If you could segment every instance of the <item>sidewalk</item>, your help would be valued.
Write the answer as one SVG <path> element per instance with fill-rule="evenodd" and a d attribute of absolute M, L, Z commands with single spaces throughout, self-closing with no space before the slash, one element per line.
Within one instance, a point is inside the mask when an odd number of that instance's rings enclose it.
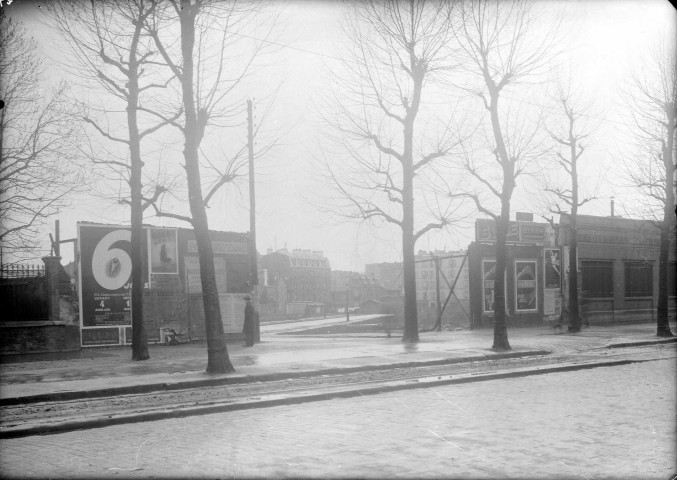
<path fill-rule="evenodd" d="M 426 332 L 420 334 L 420 343 L 413 345 L 403 344 L 397 332 L 391 339 L 384 335 L 362 336 L 294 336 L 289 334 L 290 329 L 311 329 L 313 324 L 292 326 L 262 326 L 261 342 L 247 349 L 239 343 L 228 345 L 228 352 L 236 373 L 210 376 L 204 372 L 207 362 L 206 343 L 171 346 L 149 345 L 150 360 L 132 363 L 130 347 L 84 349 L 79 352 L 2 357 L 0 367 L 0 403 L 12 404 L 58 398 L 62 399 L 144 392 L 156 390 L 258 381 L 266 381 L 303 376 L 383 368 L 395 365 L 438 364 L 545 354 L 563 354 L 616 345 L 660 343 L 677 339 L 660 339 L 655 336 L 655 324 L 584 328 L 580 334 L 553 331 L 551 327 L 509 329 L 508 334 L 512 349 L 508 352 L 492 352 L 493 330 Z"/>

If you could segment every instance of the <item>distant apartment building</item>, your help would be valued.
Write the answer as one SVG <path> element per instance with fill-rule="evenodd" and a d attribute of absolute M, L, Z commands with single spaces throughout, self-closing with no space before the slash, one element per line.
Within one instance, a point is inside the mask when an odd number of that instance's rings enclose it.
<path fill-rule="evenodd" d="M 387 290 L 402 292 L 403 288 L 402 271 L 402 262 L 384 262 L 382 263 L 367 264 L 365 267 L 365 274 L 366 276 L 374 279 Z"/>
<path fill-rule="evenodd" d="M 261 268 L 264 272 L 266 299 L 267 303 L 273 304 L 277 312 L 289 315 L 308 315 L 324 313 L 325 306 L 331 299 L 331 273 L 329 260 L 324 256 L 322 251 L 294 249 L 296 250 L 281 249 L 274 252 L 270 249 L 267 254 L 261 257 Z"/>
<path fill-rule="evenodd" d="M 331 294 L 333 303 L 336 308 L 350 307 L 357 307 L 367 301 L 374 300 L 379 300 L 385 295 L 394 293 L 385 289 L 376 279 L 365 274 L 347 271 L 331 271 Z"/>

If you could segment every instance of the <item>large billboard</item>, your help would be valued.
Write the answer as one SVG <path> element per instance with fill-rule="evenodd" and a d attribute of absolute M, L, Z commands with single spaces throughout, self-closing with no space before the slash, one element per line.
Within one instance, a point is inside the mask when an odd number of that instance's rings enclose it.
<path fill-rule="evenodd" d="M 131 275 L 132 271 L 131 250 L 131 230 L 125 227 L 105 225 L 85 224 L 78 224 L 78 239 L 80 260 L 79 265 L 80 317 L 82 332 L 82 346 L 88 346 L 124 343 L 124 326 L 131 325 Z"/>

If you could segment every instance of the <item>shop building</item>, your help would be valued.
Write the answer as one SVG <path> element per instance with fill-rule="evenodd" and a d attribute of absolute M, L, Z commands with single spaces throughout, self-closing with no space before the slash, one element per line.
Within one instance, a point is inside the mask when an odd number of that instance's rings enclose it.
<path fill-rule="evenodd" d="M 555 228 L 547 223 L 539 223 L 526 220 L 510 221 L 506 247 L 505 293 L 507 320 L 508 327 L 541 325 L 546 322 L 554 322 L 561 315 L 561 253 L 556 241 Z M 486 219 L 477 219 L 475 226 L 476 240 L 468 247 L 468 256 L 471 328 L 487 328 L 493 326 L 494 314 L 494 292 L 496 257 L 495 244 L 496 238 L 495 221 Z"/>
<path fill-rule="evenodd" d="M 658 291 L 660 231 L 652 222 L 615 217 L 604 217 L 577 215 L 578 264 L 580 309 L 583 325 L 617 324 L 655 321 Z M 677 294 L 675 283 L 675 250 L 673 237 L 669 265 L 669 316 L 674 319 Z M 568 265 L 568 255 L 571 236 L 569 215 L 562 215 L 560 219 L 559 242 L 563 247 L 564 265 Z M 564 282 L 565 302 L 568 303 L 565 275 Z"/>

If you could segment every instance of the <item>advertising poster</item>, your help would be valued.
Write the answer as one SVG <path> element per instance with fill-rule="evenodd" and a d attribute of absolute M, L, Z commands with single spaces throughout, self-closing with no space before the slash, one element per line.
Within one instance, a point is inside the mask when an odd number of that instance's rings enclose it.
<path fill-rule="evenodd" d="M 495 277 L 496 261 L 482 261 L 483 287 L 483 309 L 485 313 L 490 313 L 494 311 L 494 293 Z"/>
<path fill-rule="evenodd" d="M 545 289 L 560 289 L 562 276 L 561 275 L 561 257 L 559 249 L 545 249 L 544 259 L 545 258 L 544 266 L 545 270 Z"/>
<path fill-rule="evenodd" d="M 150 274 L 178 274 L 178 251 L 177 230 L 164 228 L 149 228 L 148 233 L 149 256 L 150 262 Z"/>
<path fill-rule="evenodd" d="M 536 261 L 515 261 L 516 281 L 516 311 L 522 311 L 537 310 Z"/>
<path fill-rule="evenodd" d="M 86 225 L 78 225 L 78 233 L 80 252 L 81 323 L 83 327 L 96 327 L 126 325 L 131 325 L 131 314 L 130 303 L 132 263 L 130 254 L 131 242 L 131 232 L 128 228 L 112 226 Z"/>
<path fill-rule="evenodd" d="M 184 258 L 186 278 L 186 293 L 202 293 L 202 286 L 200 274 L 199 258 L 194 256 L 186 256 Z M 214 267 L 215 271 L 217 288 L 220 293 L 225 293 L 227 289 L 226 263 L 224 258 L 214 256 Z"/>
<path fill-rule="evenodd" d="M 231 293 L 220 294 L 219 295 L 219 301 L 224 332 L 225 333 L 237 333 L 242 332 L 244 321 L 244 311 L 246 303 L 244 299 L 245 294 Z"/>

